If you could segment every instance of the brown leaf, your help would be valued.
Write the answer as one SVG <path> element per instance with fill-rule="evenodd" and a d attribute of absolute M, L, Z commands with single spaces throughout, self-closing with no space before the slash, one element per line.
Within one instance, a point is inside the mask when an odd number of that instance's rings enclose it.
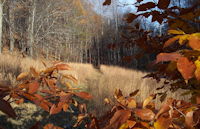
<path fill-rule="evenodd" d="M 33 75 L 37 78 L 39 75 L 39 73 L 37 73 L 36 69 L 32 66 L 30 66 L 30 70 Z"/>
<path fill-rule="evenodd" d="M 115 97 L 119 103 L 123 98 L 123 95 L 121 90 L 120 90 L 118 86 L 115 91 Z"/>
<path fill-rule="evenodd" d="M 200 50 L 200 38 L 196 37 L 192 35 L 191 36 L 189 39 L 189 46 L 194 50 Z"/>
<path fill-rule="evenodd" d="M 71 84 L 69 82 L 65 82 L 65 83 L 69 88 L 73 88 Z"/>
<path fill-rule="evenodd" d="M 65 64 L 59 64 L 55 66 L 58 68 L 56 69 L 61 70 L 73 70 L 69 65 Z"/>
<path fill-rule="evenodd" d="M 41 122 L 40 121 L 38 122 L 29 128 L 30 129 L 40 129 L 41 125 Z"/>
<path fill-rule="evenodd" d="M 182 37 L 182 35 L 178 35 L 174 37 L 169 39 L 169 40 L 166 41 L 163 47 L 164 48 L 170 46 L 172 44 L 181 37 Z"/>
<path fill-rule="evenodd" d="M 50 123 L 46 124 L 43 128 L 44 129 L 54 129 L 54 125 L 52 124 L 48 124 Z"/>
<path fill-rule="evenodd" d="M 160 118 L 158 117 L 165 113 L 169 111 L 170 109 L 169 103 L 163 103 L 161 108 L 157 114 L 156 113 L 155 119 L 156 119 Z"/>
<path fill-rule="evenodd" d="M 168 5 L 169 7 L 170 1 L 171 0 L 159 0 L 158 5 L 159 8 L 162 9 L 167 9 Z"/>
<path fill-rule="evenodd" d="M 105 104 L 112 105 L 114 105 L 113 101 L 111 99 L 107 98 L 104 99 Z"/>
<path fill-rule="evenodd" d="M 66 112 L 67 112 L 68 106 L 68 104 L 66 102 L 63 106 L 63 110 Z"/>
<path fill-rule="evenodd" d="M 137 104 L 136 100 L 132 98 L 129 98 L 128 100 L 129 102 L 127 106 L 127 107 L 132 108 L 136 108 Z"/>
<path fill-rule="evenodd" d="M 44 61 L 42 60 L 41 60 L 44 66 L 47 67 Z"/>
<path fill-rule="evenodd" d="M 116 111 L 114 115 L 113 116 L 110 121 L 110 125 L 104 128 L 105 129 L 117 129 L 123 125 L 129 118 L 131 115 L 131 111 L 127 109 L 128 110 L 120 110 Z"/>
<path fill-rule="evenodd" d="M 168 129 L 172 122 L 172 119 L 170 118 L 165 118 L 162 116 L 155 122 L 154 123 L 154 128 L 157 129 Z"/>
<path fill-rule="evenodd" d="M 110 5 L 111 4 L 111 0 L 107 0 L 103 3 L 103 7 L 105 5 Z"/>
<path fill-rule="evenodd" d="M 82 122 L 85 118 L 85 116 L 86 118 L 88 114 L 82 113 L 84 114 L 79 114 L 78 117 L 77 123 L 72 127 L 76 127 L 82 123 Z"/>
<path fill-rule="evenodd" d="M 139 89 L 135 91 L 131 93 L 130 93 L 129 97 L 133 97 L 138 95 L 139 93 L 140 95 L 140 90 Z"/>
<path fill-rule="evenodd" d="M 24 101 L 24 98 L 21 98 L 19 101 L 19 103 L 20 107 L 21 107 Z"/>
<path fill-rule="evenodd" d="M 142 119 L 142 120 L 153 121 L 154 119 L 155 114 L 154 114 L 152 110 L 148 109 L 135 109 L 135 111 L 134 111 L 136 115 Z"/>
<path fill-rule="evenodd" d="M 49 112 L 49 108 L 48 104 L 47 104 L 43 101 L 41 101 L 40 105 L 45 111 Z"/>
<path fill-rule="evenodd" d="M 64 77 L 71 80 L 75 83 L 78 84 L 78 81 L 71 75 L 61 75 Z"/>
<path fill-rule="evenodd" d="M 55 114 L 59 113 L 62 109 L 62 107 L 64 103 L 60 102 L 57 104 L 53 104 L 50 110 L 50 114 L 49 115 Z"/>
<path fill-rule="evenodd" d="M 9 86 L 5 84 L 0 82 L 0 88 L 8 88 Z"/>
<path fill-rule="evenodd" d="M 189 59 L 185 57 L 181 57 L 177 62 L 177 68 L 178 70 L 186 81 L 186 84 L 188 80 L 194 76 L 194 73 L 196 69 L 196 65 L 191 61 L 187 60 Z"/>
<path fill-rule="evenodd" d="M 73 94 L 69 93 L 65 95 L 62 95 L 60 98 L 61 103 L 62 102 L 65 102 L 71 98 L 73 96 L 71 95 Z"/>
<path fill-rule="evenodd" d="M 30 72 L 25 72 L 27 73 L 20 73 L 16 79 L 16 81 L 18 81 L 24 78 L 30 74 Z"/>
<path fill-rule="evenodd" d="M 180 59 L 181 58 L 181 54 L 177 53 L 161 53 L 157 55 L 157 59 L 156 63 L 158 63 L 162 61 L 176 61 Z"/>
<path fill-rule="evenodd" d="M 198 94 L 196 98 L 197 104 L 200 104 L 200 94 Z"/>
<path fill-rule="evenodd" d="M 133 20 L 137 18 L 139 15 L 136 15 L 132 13 L 129 13 L 128 15 L 124 20 L 128 21 L 126 22 L 129 23 L 133 22 Z M 126 57 L 127 57 L 127 56 L 126 55 Z"/>
<path fill-rule="evenodd" d="M 76 93 L 75 94 L 75 95 L 84 99 L 93 99 L 93 97 L 88 93 L 84 91 Z"/>
<path fill-rule="evenodd" d="M 38 91 L 39 87 L 39 83 L 35 82 L 31 82 L 33 83 L 29 83 L 29 93 L 33 94 L 34 93 Z"/>
<path fill-rule="evenodd" d="M 17 116 L 15 113 L 15 112 L 11 106 L 8 102 L 2 99 L 0 99 L 0 110 L 9 116 L 9 117 L 16 118 Z"/>
<path fill-rule="evenodd" d="M 146 68 L 149 68 L 155 65 L 156 65 L 157 60 L 153 60 L 155 61 L 150 62 Z"/>
<path fill-rule="evenodd" d="M 198 124 L 199 120 L 199 114 L 197 112 L 191 111 L 187 113 L 185 117 L 185 124 L 190 127 L 192 126 L 196 126 Z"/>
<path fill-rule="evenodd" d="M 130 129 L 131 128 L 132 129 L 135 125 L 136 124 L 136 120 L 135 116 L 133 116 L 131 115 L 127 121 L 127 123 Z"/>
<path fill-rule="evenodd" d="M 144 100 L 143 104 L 143 108 L 144 108 L 148 105 L 151 100 L 155 98 L 156 94 L 152 94 L 151 96 L 150 94 L 150 97 Z"/>
<path fill-rule="evenodd" d="M 44 69 L 44 74 L 49 73 L 53 73 L 53 72 L 56 68 L 57 67 L 53 67 L 49 68 L 48 67 L 45 71 Z"/>
<path fill-rule="evenodd" d="M 145 10 L 153 8 L 157 5 L 154 4 L 156 3 L 150 2 L 143 4 L 139 6 L 138 7 L 137 13 L 139 11 L 147 11 Z"/>

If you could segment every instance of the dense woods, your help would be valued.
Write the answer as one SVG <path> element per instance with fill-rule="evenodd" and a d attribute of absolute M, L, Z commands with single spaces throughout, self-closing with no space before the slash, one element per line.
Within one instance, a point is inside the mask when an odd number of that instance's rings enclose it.
<path fill-rule="evenodd" d="M 139 58 L 139 56 L 132 61 L 125 62 L 121 60 L 126 56 L 135 55 L 142 51 L 141 46 L 133 41 L 142 36 L 142 30 L 150 30 L 153 36 L 162 34 L 166 35 L 169 27 L 164 21 L 160 24 L 156 21 L 152 19 L 153 24 L 151 22 L 151 18 L 144 18 L 144 16 L 140 16 L 133 22 L 128 24 L 125 20 L 129 13 L 137 14 L 136 10 L 138 5 L 125 3 L 117 0 L 113 1 L 110 6 L 101 6 L 104 1 L 100 0 L 96 1 L 92 0 L 88 1 L 84 0 L 60 0 L 62 1 L 52 0 L 43 1 L 35 0 L 5 0 L 1 2 L 1 11 L 0 20 L 1 24 L 0 29 L 1 34 L 0 41 L 2 41 L 0 52 L 5 46 L 9 46 L 10 54 L 13 54 L 14 50 L 19 51 L 19 53 L 34 59 L 44 58 L 48 60 L 62 60 L 68 62 L 91 63 L 96 66 L 102 64 L 125 66 L 137 69 L 145 69 L 149 62 L 155 59 L 158 52 L 145 54 Z M 180 6 L 193 5 L 194 1 L 185 0 L 185 4 L 181 1 L 174 0 L 170 5 Z M 136 30 L 130 30 L 131 27 L 137 24 Z M 126 42 L 130 42 L 127 45 Z M 116 44 L 118 45 L 113 45 L 112 43 Z"/>

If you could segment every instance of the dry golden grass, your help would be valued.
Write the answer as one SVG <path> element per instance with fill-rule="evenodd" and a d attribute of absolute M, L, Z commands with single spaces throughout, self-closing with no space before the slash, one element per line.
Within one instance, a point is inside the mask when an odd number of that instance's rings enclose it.
<path fill-rule="evenodd" d="M 90 112 L 97 116 L 100 116 L 106 113 L 111 107 L 105 105 L 103 101 L 106 97 L 114 100 L 114 93 L 117 86 L 122 90 L 124 96 L 128 96 L 132 92 L 140 88 L 141 94 L 136 97 L 136 100 L 139 102 L 144 101 L 151 94 L 156 92 L 157 93 L 161 92 L 166 91 L 168 87 L 159 91 L 154 90 L 158 87 L 163 86 L 164 79 L 159 83 L 149 78 L 143 79 L 141 78 L 147 74 L 143 72 L 114 66 L 109 66 L 101 65 L 99 69 L 94 69 L 91 64 L 87 64 L 67 63 L 71 68 L 72 66 L 73 71 L 64 71 L 65 74 L 70 74 L 78 80 L 80 84 L 75 86 L 87 86 L 83 88 L 83 89 L 88 91 L 94 98 L 94 100 L 90 100 L 87 105 Z M 27 58 L 14 57 L 8 54 L 2 54 L 0 57 L 0 80 L 7 84 L 16 85 L 16 77 L 22 72 L 26 72 L 30 70 L 30 65 L 38 69 L 44 69 L 45 67 L 40 60 L 31 60 Z M 179 96 L 182 91 L 178 90 L 180 91 L 173 93 L 167 91 L 168 97 L 172 97 L 178 99 L 188 100 L 188 96 Z M 158 108 L 161 104 L 158 97 L 155 101 Z M 50 61 L 45 61 L 48 67 L 51 67 L 52 65 Z"/>
<path fill-rule="evenodd" d="M 141 79 L 148 73 L 142 73 L 144 72 L 114 66 L 109 66 L 101 65 L 100 68 L 100 73 L 97 72 L 96 75 L 92 75 L 98 77 L 90 80 L 89 83 L 88 88 L 89 86 L 89 91 L 92 95 L 94 98 L 94 100 L 90 108 L 91 109 L 97 109 L 92 111 L 97 115 L 98 116 L 104 115 L 105 111 L 106 111 L 110 109 L 110 107 L 109 106 L 105 106 L 103 103 L 104 98 L 109 98 L 113 100 L 115 100 L 114 98 L 114 94 L 116 87 L 120 88 L 124 96 L 128 96 L 131 92 L 133 92 L 138 89 L 142 92 L 137 96 L 136 97 L 137 102 L 141 102 L 148 98 L 150 94 L 154 93 L 158 93 L 166 91 L 169 87 L 170 86 L 164 85 L 167 87 L 161 90 L 157 91 L 156 92 L 156 88 L 159 87 L 163 86 L 163 84 L 164 80 L 162 80 L 158 83 L 150 78 Z M 167 93 L 168 97 L 172 97 L 178 99 L 188 100 L 189 96 L 180 96 L 180 93 L 185 91 L 182 90 L 176 91 L 178 92 L 173 93 L 169 91 Z M 156 108 L 160 107 L 161 103 L 159 99 L 159 97 L 157 97 L 156 102 Z"/>

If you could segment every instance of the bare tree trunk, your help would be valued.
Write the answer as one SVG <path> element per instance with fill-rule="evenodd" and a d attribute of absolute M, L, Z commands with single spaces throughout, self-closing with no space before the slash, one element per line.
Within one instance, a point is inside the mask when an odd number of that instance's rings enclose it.
<path fill-rule="evenodd" d="M 30 9 L 32 10 L 28 10 L 32 13 L 31 14 L 29 18 L 29 29 L 28 27 L 29 39 L 27 45 L 28 49 L 29 47 L 30 54 L 29 55 L 31 60 L 33 57 L 33 50 L 34 36 L 34 24 L 35 20 L 34 22 L 35 18 L 36 4 L 36 0 L 32 0 L 31 3 L 32 5 Z"/>
<path fill-rule="evenodd" d="M 3 2 L 2 4 L 1 0 L 0 1 L 0 56 L 2 52 L 2 31 L 3 17 Z"/>
<path fill-rule="evenodd" d="M 14 38 L 14 5 L 13 1 L 10 0 L 9 2 L 10 6 L 9 11 L 9 23 L 10 37 L 10 53 L 13 54 L 14 46 L 15 39 Z"/>

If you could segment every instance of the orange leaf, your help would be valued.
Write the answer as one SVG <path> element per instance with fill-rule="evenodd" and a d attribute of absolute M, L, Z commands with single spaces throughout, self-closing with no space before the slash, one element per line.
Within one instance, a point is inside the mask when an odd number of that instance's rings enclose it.
<path fill-rule="evenodd" d="M 128 100 L 129 102 L 127 106 L 127 107 L 132 108 L 136 108 L 137 104 L 136 100 L 132 98 L 129 98 Z"/>
<path fill-rule="evenodd" d="M 194 50 L 199 50 L 200 48 L 200 38 L 196 37 L 192 35 L 191 36 L 189 39 L 189 46 Z"/>
<path fill-rule="evenodd" d="M 181 30 L 168 30 L 168 34 L 181 34 L 185 34 L 185 32 Z M 182 36 L 183 35 L 181 35 L 181 36 Z"/>
<path fill-rule="evenodd" d="M 115 97 L 119 103 L 123 98 L 123 95 L 121 90 L 120 90 L 118 86 L 115 91 Z"/>
<path fill-rule="evenodd" d="M 73 88 L 71 84 L 69 82 L 65 82 L 65 83 L 69 88 Z"/>
<path fill-rule="evenodd" d="M 171 0 L 159 0 L 158 5 L 159 8 L 162 9 L 167 9 L 168 5 L 169 7 L 170 1 Z"/>
<path fill-rule="evenodd" d="M 23 105 L 24 99 L 22 97 L 19 101 L 19 104 L 21 108 L 22 103 Z"/>
<path fill-rule="evenodd" d="M 34 93 L 38 91 L 39 87 L 39 83 L 35 82 L 31 83 L 29 83 L 29 93 L 33 94 Z"/>
<path fill-rule="evenodd" d="M 0 110 L 9 116 L 9 117 L 16 118 L 17 116 L 15 113 L 15 112 L 11 106 L 8 102 L 0 98 Z"/>
<path fill-rule="evenodd" d="M 196 69 L 196 65 L 191 61 L 187 60 L 189 59 L 185 57 L 181 57 L 177 62 L 177 68 L 178 70 L 186 81 L 186 84 L 188 80 L 194 76 L 194 73 Z"/>
<path fill-rule="evenodd" d="M 50 110 L 50 114 L 49 115 L 55 114 L 59 113 L 62 109 L 62 107 L 64 103 L 60 102 L 57 104 L 53 104 Z"/>
<path fill-rule="evenodd" d="M 103 7 L 105 5 L 110 5 L 111 4 L 111 0 L 107 0 L 103 3 Z"/>
<path fill-rule="evenodd" d="M 50 123 L 46 124 L 43 128 L 44 129 L 54 129 L 54 125 L 52 124 L 48 124 Z"/>
<path fill-rule="evenodd" d="M 150 94 L 150 97 L 144 100 L 143 104 L 143 108 L 144 108 L 148 105 L 151 100 L 155 98 L 156 94 L 152 94 L 151 96 Z"/>
<path fill-rule="evenodd" d="M 196 126 L 198 124 L 199 120 L 199 114 L 197 112 L 191 111 L 187 113 L 185 117 L 185 123 L 186 125 L 191 127 L 192 126 Z"/>
<path fill-rule="evenodd" d="M 156 3 L 150 2 L 143 4 L 139 6 L 138 7 L 137 13 L 139 11 L 147 11 L 145 10 L 153 8 L 157 5 L 154 4 Z"/>
<path fill-rule="evenodd" d="M 53 72 L 56 68 L 57 67 L 53 67 L 49 68 L 48 67 L 45 71 L 44 69 L 44 74 L 47 73 L 53 73 Z"/>
<path fill-rule="evenodd" d="M 172 122 L 172 119 L 170 118 L 165 118 L 162 116 L 160 117 L 159 118 L 155 123 L 154 121 L 154 128 L 157 129 L 168 129 Z"/>
<path fill-rule="evenodd" d="M 78 84 L 78 81 L 71 75 L 61 75 L 64 77 L 71 80 L 75 83 Z"/>
<path fill-rule="evenodd" d="M 84 91 L 76 93 L 75 94 L 75 95 L 84 99 L 93 99 L 93 97 L 88 93 Z"/>
<path fill-rule="evenodd" d="M 161 115 L 169 111 L 170 110 L 169 103 L 163 103 L 161 108 L 157 114 L 156 113 L 155 119 L 158 119 L 160 115 Z"/>
<path fill-rule="evenodd" d="M 61 70 L 73 70 L 69 65 L 65 64 L 59 64 L 55 66 L 58 68 L 56 69 Z"/>
<path fill-rule="evenodd" d="M 195 16 L 193 12 L 191 12 L 184 15 L 179 16 L 183 19 L 190 20 L 194 20 L 195 18 Z"/>
<path fill-rule="evenodd" d="M 130 116 L 128 120 L 127 119 L 127 123 L 129 127 L 129 128 L 133 128 L 134 127 L 136 123 L 136 119 L 135 116 Z"/>
<path fill-rule="evenodd" d="M 135 111 L 134 111 L 136 115 L 142 119 L 142 120 L 153 121 L 154 119 L 155 114 L 154 114 L 152 110 L 148 109 L 135 109 Z"/>
<path fill-rule="evenodd" d="M 177 53 L 161 53 L 157 55 L 157 59 L 156 63 L 163 61 L 176 61 L 180 59 L 181 58 L 181 54 Z"/>
<path fill-rule="evenodd" d="M 45 111 L 49 112 L 49 106 L 43 101 L 41 101 L 40 105 Z"/>
<path fill-rule="evenodd" d="M 82 113 L 84 114 L 80 114 L 78 115 L 78 119 L 77 123 L 72 127 L 76 127 L 82 123 L 82 122 L 85 118 L 85 116 L 86 118 L 88 114 Z"/>
<path fill-rule="evenodd" d="M 25 72 L 27 73 L 19 73 L 21 74 L 17 76 L 19 77 L 16 78 L 16 81 L 18 81 L 24 78 L 30 74 L 30 72 Z"/>
<path fill-rule="evenodd" d="M 110 120 L 110 125 L 103 129 L 117 129 L 123 125 L 129 118 L 131 115 L 131 111 L 127 109 L 128 110 L 120 110 L 116 111 L 112 118 Z"/>
<path fill-rule="evenodd" d="M 33 75 L 37 78 L 39 75 L 39 73 L 37 73 L 36 69 L 32 66 L 30 66 L 30 70 Z"/>
<path fill-rule="evenodd" d="M 182 35 L 178 35 L 174 37 L 167 40 L 164 45 L 163 48 L 170 46 L 172 44 L 181 37 L 182 37 Z"/>
<path fill-rule="evenodd" d="M 47 67 L 44 61 L 42 60 L 41 60 L 44 66 Z"/>
<path fill-rule="evenodd" d="M 69 105 L 65 103 L 63 106 L 63 110 L 66 112 L 67 112 L 68 106 Z"/>
<path fill-rule="evenodd" d="M 196 68 L 195 72 L 195 76 L 199 84 L 200 80 L 200 61 L 198 60 L 195 61 Z"/>

